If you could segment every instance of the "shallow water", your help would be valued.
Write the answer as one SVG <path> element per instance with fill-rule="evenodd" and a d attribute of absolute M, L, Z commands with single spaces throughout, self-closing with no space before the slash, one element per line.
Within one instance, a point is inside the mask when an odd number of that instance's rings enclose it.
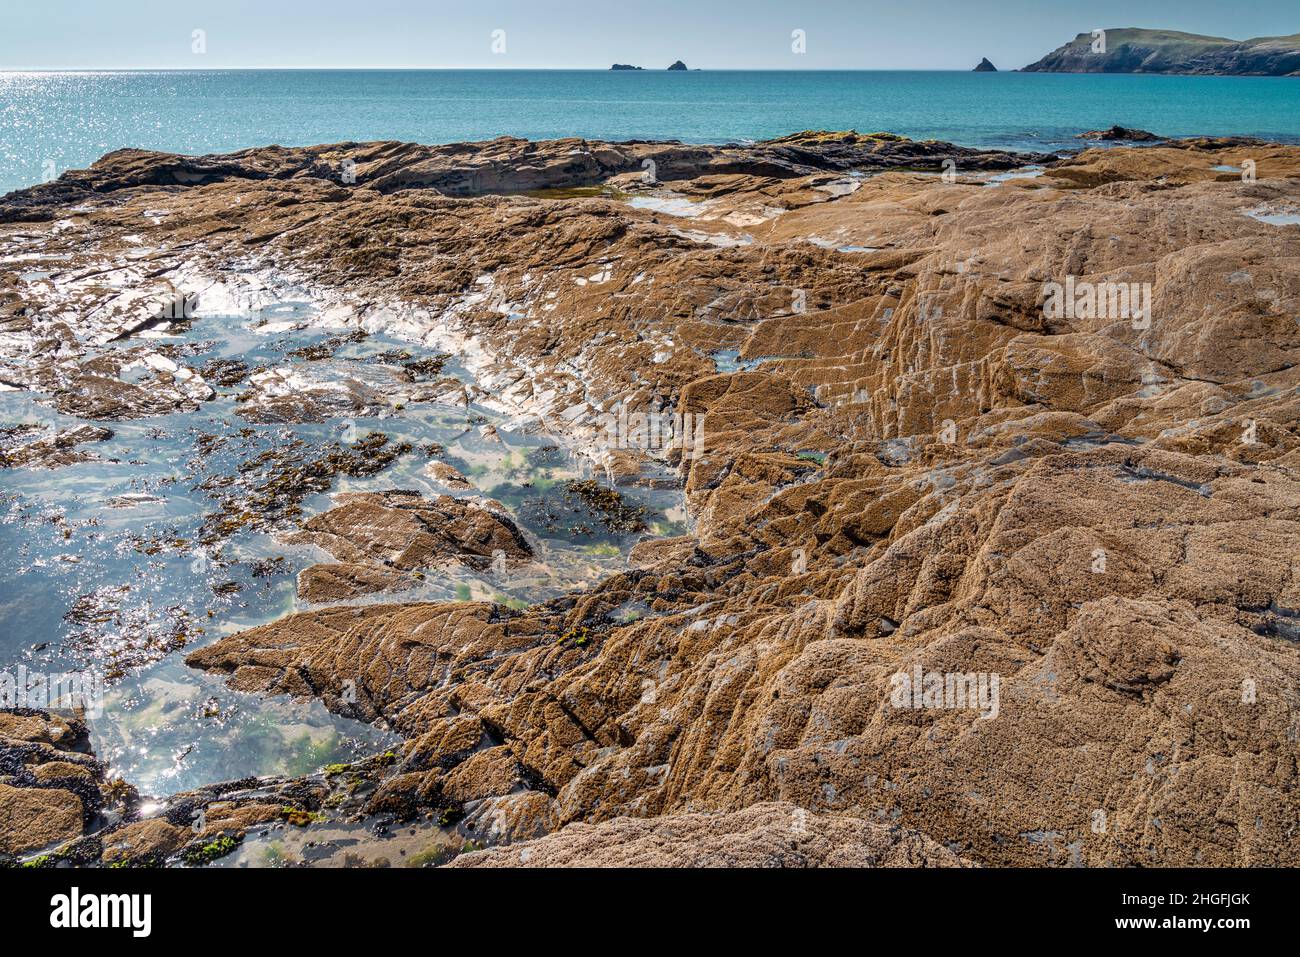
<path fill-rule="evenodd" d="M 701 201 L 679 196 L 632 196 L 627 200 L 628 204 L 634 208 L 685 218 L 694 218 L 706 211 L 707 207 Z"/>
<path fill-rule="evenodd" d="M 994 187 L 1010 180 L 1040 178 L 1045 172 L 1045 168 L 1037 165 L 1029 165 L 1020 170 L 1014 170 L 989 176 L 985 182 L 986 186 Z"/>
<path fill-rule="evenodd" d="M 422 867 L 439 865 L 466 851 L 479 849 L 480 845 L 454 829 L 440 827 L 425 821 L 391 825 L 373 819 L 360 822 L 325 821 L 304 829 L 288 824 L 277 824 L 250 834 L 235 851 L 215 862 L 213 866 L 225 868 L 336 867 Z"/>
<path fill-rule="evenodd" d="M 1250 211 L 1247 215 L 1261 222 L 1271 225 L 1277 226 L 1300 225 L 1300 212 L 1288 211 L 1290 212 L 1261 210 Z"/>
<path fill-rule="evenodd" d="M 717 373 L 726 373 L 754 371 L 766 363 L 783 359 L 795 359 L 799 356 L 762 356 L 750 359 L 739 359 L 739 349 L 724 349 L 712 352 L 709 357 L 713 360 Z"/>
<path fill-rule="evenodd" d="M 52 469 L 0 469 L 0 672 L 83 672 L 108 680 L 100 714 L 89 717 L 93 747 L 114 773 L 156 797 L 220 780 L 275 774 L 299 775 L 382 750 L 395 740 L 382 729 L 329 714 L 319 702 L 250 696 L 228 690 L 221 679 L 184 666 L 183 655 L 217 637 L 276 619 L 304 606 L 296 597 L 296 573 L 329 556 L 311 546 L 286 546 L 269 530 L 245 527 L 217 545 L 197 544 L 223 490 L 201 485 L 239 473 L 240 464 L 293 442 L 305 443 L 303 454 L 378 431 L 415 447 L 373 477 L 337 476 L 332 492 L 414 488 L 426 494 L 480 495 L 501 501 L 535 547 L 537 560 L 498 576 L 456 564 L 430 571 L 419 588 L 369 597 L 370 601 L 489 599 L 519 607 L 591 583 L 625 566 L 627 552 L 644 534 L 675 534 L 685 529 L 680 490 L 637 488 L 624 495 L 646 509 L 646 532 L 612 533 L 580 504 L 562 495 L 564 480 L 591 474 L 546 435 L 526 434 L 484 407 L 421 402 L 382 417 L 297 425 L 258 425 L 234 415 L 235 397 L 250 386 L 245 382 L 218 391 L 196 411 L 106 424 L 115 433 L 109 441 L 80 446 L 101 459 Z M 150 339 L 150 347 L 181 346 L 188 356 L 176 360 L 197 368 L 212 359 L 237 358 L 254 367 L 319 364 L 291 357 L 293 350 L 324 343 L 336 330 L 297 328 L 313 315 L 309 303 L 289 301 L 258 315 L 202 316 L 184 334 Z M 406 341 L 375 335 L 339 346 L 325 366 L 382 375 L 374 357 L 400 349 L 417 359 L 438 354 Z M 28 392 L 0 392 L 0 426 L 34 422 L 63 429 L 86 423 L 59 413 Z M 450 491 L 424 473 L 431 444 L 476 487 L 473 491 Z M 302 500 L 305 518 L 329 508 L 329 494 L 311 494 Z M 453 356 L 440 374 L 471 381 Z M 250 327 L 269 318 L 279 331 L 268 334 Z M 480 433 L 485 425 L 496 426 L 499 442 Z M 139 346 L 138 338 L 108 348 Z"/>

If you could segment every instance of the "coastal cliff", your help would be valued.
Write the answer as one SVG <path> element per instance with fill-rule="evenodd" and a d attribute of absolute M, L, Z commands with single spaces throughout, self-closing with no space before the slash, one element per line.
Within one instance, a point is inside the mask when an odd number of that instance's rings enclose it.
<path fill-rule="evenodd" d="M 1173 31 L 1119 28 L 1081 34 L 1036 62 L 1022 68 L 1025 72 L 1193 74 L 1260 76 L 1300 76 L 1300 35 L 1255 38 L 1242 41 Z"/>

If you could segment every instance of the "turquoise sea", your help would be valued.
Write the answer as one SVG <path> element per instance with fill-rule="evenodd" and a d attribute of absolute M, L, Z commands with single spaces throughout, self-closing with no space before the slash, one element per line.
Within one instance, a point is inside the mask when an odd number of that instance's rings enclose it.
<path fill-rule="evenodd" d="M 1118 123 L 1168 135 L 1247 134 L 1281 140 L 1300 140 L 1300 78 L 1209 77 L 941 72 L 702 71 L 670 72 L 451 70 L 407 71 L 308 71 L 0 72 L 0 193 L 37 183 L 45 171 L 84 167 L 106 152 L 128 146 L 196 154 L 277 143 L 285 145 L 376 139 L 451 142 L 511 134 L 525 137 L 674 138 L 696 143 L 759 139 L 808 128 L 880 130 L 971 145 L 1045 150 L 1078 147 L 1077 132 Z"/>

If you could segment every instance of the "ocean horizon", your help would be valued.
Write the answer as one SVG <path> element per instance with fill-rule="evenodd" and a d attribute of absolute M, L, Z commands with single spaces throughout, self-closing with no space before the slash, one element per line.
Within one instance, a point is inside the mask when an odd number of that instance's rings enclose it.
<path fill-rule="evenodd" d="M 1300 142 L 1300 111 L 1296 111 L 1294 78 L 1131 74 L 980 73 L 952 70 L 695 70 L 353 68 L 319 69 L 0 71 L 0 194 L 29 186 L 73 168 L 84 168 L 109 151 L 130 147 L 193 154 L 225 152 L 271 144 L 294 146 L 347 141 L 392 140 L 438 143 L 486 140 L 505 135 L 538 140 L 573 136 L 605 140 L 674 139 L 692 143 L 752 142 L 805 129 L 853 129 L 948 141 L 965 146 L 1031 151 L 1062 151 L 1083 147 L 1077 133 L 1116 124 L 1150 130 L 1164 136 L 1253 136 L 1281 142 Z"/>

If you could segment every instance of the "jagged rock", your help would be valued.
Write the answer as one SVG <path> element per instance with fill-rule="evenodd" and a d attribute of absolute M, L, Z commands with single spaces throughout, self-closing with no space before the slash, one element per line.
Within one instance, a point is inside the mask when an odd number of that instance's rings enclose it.
<path fill-rule="evenodd" d="M 997 68 L 989 61 L 987 57 L 983 57 L 978 65 L 973 70 L 973 72 L 997 72 Z"/>
<path fill-rule="evenodd" d="M 684 71 L 688 69 L 686 65 L 681 60 L 677 60 L 666 69 L 673 71 Z"/>
<path fill-rule="evenodd" d="M 368 605 L 299 613 L 195 651 L 185 659 L 190 666 L 227 673 L 233 686 L 241 690 L 320 696 L 331 709 L 369 721 L 381 719 L 412 736 L 430 731 L 432 718 L 441 716 L 437 705 L 421 701 L 430 690 L 446 688 L 451 673 L 503 652 L 531 652 L 555 661 L 573 661 L 582 657 L 575 649 L 562 647 L 556 642 L 564 633 L 559 622 L 540 620 L 513 621 L 493 604 L 456 604 Z M 398 658 L 404 662 L 394 670 L 387 662 Z"/>

